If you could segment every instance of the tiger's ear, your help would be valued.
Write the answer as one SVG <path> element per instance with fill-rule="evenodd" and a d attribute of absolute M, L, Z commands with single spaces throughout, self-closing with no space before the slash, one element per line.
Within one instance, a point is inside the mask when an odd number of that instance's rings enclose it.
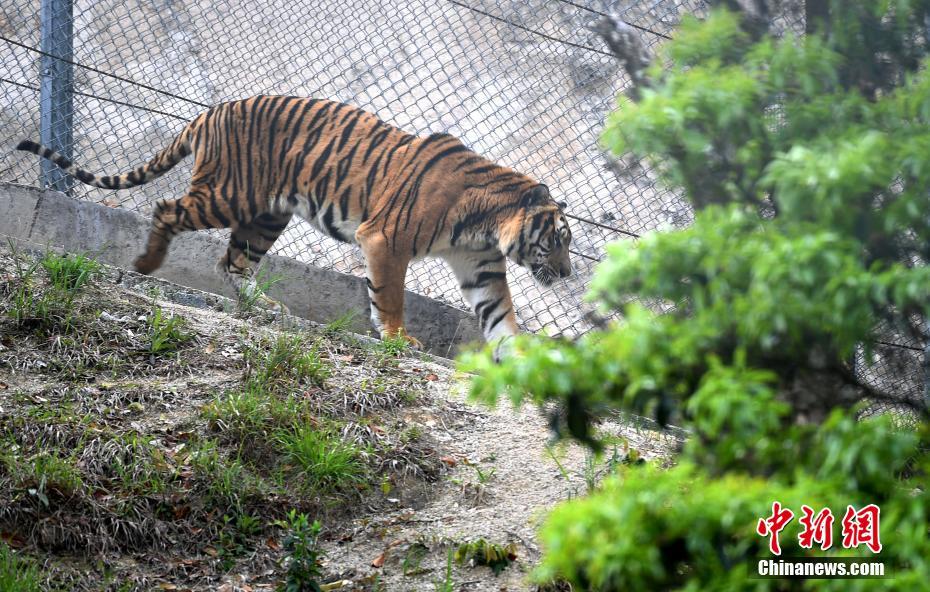
<path fill-rule="evenodd" d="M 560 202 L 556 202 L 559 207 L 559 208 L 563 210 L 567 208 L 567 203 L 563 201 L 558 201 Z"/>
<path fill-rule="evenodd" d="M 520 204 L 522 207 L 526 207 L 534 205 L 540 205 L 550 199 L 550 195 L 547 185 L 539 184 L 524 193 L 521 197 Z"/>

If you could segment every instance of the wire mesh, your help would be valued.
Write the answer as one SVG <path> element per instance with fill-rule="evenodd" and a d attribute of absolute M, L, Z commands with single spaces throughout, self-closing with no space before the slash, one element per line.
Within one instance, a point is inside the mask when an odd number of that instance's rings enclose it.
<path fill-rule="evenodd" d="M 599 149 L 598 136 L 627 79 L 590 26 L 605 14 L 615 15 L 640 30 L 650 48 L 665 40 L 686 14 L 700 18 L 709 8 L 702 0 L 611 1 L 607 0 L 267 0 L 263 2 L 171 0 L 74 0 L 74 159 L 89 170 L 110 174 L 130 169 L 170 142 L 188 120 L 212 104 L 261 93 L 327 97 L 369 109 L 388 122 L 415 133 L 449 131 L 478 152 L 546 183 L 556 198 L 567 202 L 573 225 L 576 276 L 549 289 L 536 285 L 524 270 L 511 266 L 509 274 L 519 322 L 526 330 L 575 335 L 589 330 L 582 298 L 594 267 L 608 242 L 631 239 L 652 229 L 687 226 L 693 213 L 685 200 L 657 184 L 654 173 L 640 164 L 617 161 Z M 5 0 L 0 13 L 0 137 L 15 140 L 39 137 L 40 0 Z M 272 251 L 315 265 L 361 276 L 364 264 L 356 248 L 335 242 L 295 219 Z M 190 173 L 189 160 L 152 184 L 118 193 L 76 185 L 73 196 L 148 213 L 155 198 L 182 196 Z M 411 266 L 406 288 L 460 307 L 465 306 L 450 270 L 442 262 L 429 260 Z M 35 157 L 7 150 L 0 151 L 0 180 L 43 185 Z M 785 0 L 773 16 L 776 31 L 803 32 L 803 3 Z M 919 391 L 919 352 L 914 354 L 917 370 L 894 367 L 895 377 L 909 381 L 908 394 Z M 882 376 L 881 355 L 868 373 Z M 876 379 L 890 389 L 902 390 L 892 379 Z"/>
<path fill-rule="evenodd" d="M 684 13 L 701 13 L 704 2 L 653 2 L 647 7 L 555 1 L 350 1 L 305 3 L 277 0 L 262 3 L 108 0 L 74 4 L 74 79 L 75 159 L 90 170 L 111 173 L 134 167 L 170 141 L 187 121 L 210 104 L 260 93 L 329 97 L 370 109 L 389 122 L 413 132 L 449 131 L 480 153 L 545 182 L 574 216 L 576 279 L 551 289 L 539 288 L 522 269 L 510 268 L 519 321 L 526 330 L 576 334 L 585 330 L 583 296 L 588 279 L 607 242 L 669 224 L 686 225 L 690 213 L 683 199 L 658 187 L 647 169 L 635 176 L 621 175 L 597 146 L 598 135 L 624 81 L 615 61 L 588 27 L 602 12 L 618 10 L 629 22 L 659 29 L 645 34 L 651 44 L 660 41 Z M 0 117 L 0 129 L 7 138 L 38 137 L 39 53 L 39 1 L 13 0 L 3 10 L 2 85 L 6 105 Z M 319 235 L 304 222 L 295 222 L 274 246 L 277 253 L 347 273 L 361 274 L 364 266 L 357 249 Z M 190 163 L 149 185 L 117 193 L 77 185 L 73 196 L 147 212 L 156 198 L 183 195 Z M 460 306 L 465 306 L 450 270 L 440 261 L 414 263 L 407 277 L 408 289 Z M 31 184 L 40 182 L 34 158 L 9 152 L 0 156 L 0 179 Z"/>

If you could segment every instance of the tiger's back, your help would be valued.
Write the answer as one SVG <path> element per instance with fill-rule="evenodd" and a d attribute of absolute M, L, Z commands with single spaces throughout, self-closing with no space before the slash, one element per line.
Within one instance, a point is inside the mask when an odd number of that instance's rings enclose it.
<path fill-rule="evenodd" d="M 358 243 L 365 257 L 373 323 L 384 333 L 403 334 L 403 281 L 409 261 L 431 254 L 449 261 L 489 340 L 517 332 L 504 266 L 505 255 L 530 269 L 538 277 L 550 279 L 571 273 L 566 251 L 571 237 L 560 207 L 552 201 L 546 188 L 531 178 L 494 163 L 468 149 L 456 137 L 442 133 L 420 138 L 390 125 L 362 109 L 329 100 L 279 96 L 260 96 L 218 105 L 196 117 L 171 144 L 145 165 L 123 175 L 96 177 L 57 154 L 29 141 L 19 147 L 50 159 L 85 183 L 112 189 L 132 187 L 160 176 L 189 153 L 195 157 L 190 188 L 181 199 L 157 201 L 146 252 L 135 261 L 138 272 L 149 273 L 161 266 L 173 236 L 183 231 L 210 228 L 232 228 L 228 251 L 217 265 L 237 287 L 272 245 L 295 213 L 338 241 Z"/>

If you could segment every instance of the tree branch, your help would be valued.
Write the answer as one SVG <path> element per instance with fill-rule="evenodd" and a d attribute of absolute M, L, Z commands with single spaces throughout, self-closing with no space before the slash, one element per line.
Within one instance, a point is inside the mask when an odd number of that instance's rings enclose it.
<path fill-rule="evenodd" d="M 723 6 L 732 11 L 742 14 L 743 27 L 750 35 L 754 41 L 759 39 L 763 35 L 768 32 L 771 22 L 771 11 L 767 0 L 710 0 L 712 6 Z"/>
<path fill-rule="evenodd" d="M 809 35 L 822 31 L 826 33 L 826 29 L 829 25 L 829 0 L 804 0 L 805 18 L 805 33 Z"/>
<path fill-rule="evenodd" d="M 636 31 L 629 25 L 608 15 L 596 23 L 591 30 L 605 39 L 610 50 L 618 60 L 632 82 L 626 93 L 634 102 L 640 98 L 640 89 L 650 85 L 646 75 L 646 69 L 652 58 L 651 54 Z"/>

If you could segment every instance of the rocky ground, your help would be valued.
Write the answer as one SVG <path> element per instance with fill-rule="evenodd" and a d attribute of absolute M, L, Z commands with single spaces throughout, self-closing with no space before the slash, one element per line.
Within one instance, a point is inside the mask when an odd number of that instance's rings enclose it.
<path fill-rule="evenodd" d="M 602 426 L 619 437 L 611 453 L 597 460 L 575 446 L 550 446 L 545 417 L 537 409 L 485 408 L 466 402 L 467 377 L 456 373 L 450 363 L 410 351 L 398 343 L 377 341 L 344 332 L 337 323 L 324 327 L 239 306 L 228 300 L 68 256 L 0 251 L 0 590 L 7 580 L 24 590 L 271 590 L 304 576 L 321 583 L 324 590 L 561 590 L 557 581 L 540 589 L 527 578 L 541 552 L 534 530 L 558 501 L 586 493 L 617 462 L 666 456 L 675 439 L 628 423 Z M 316 519 L 322 525 L 318 535 L 307 525 Z"/>

